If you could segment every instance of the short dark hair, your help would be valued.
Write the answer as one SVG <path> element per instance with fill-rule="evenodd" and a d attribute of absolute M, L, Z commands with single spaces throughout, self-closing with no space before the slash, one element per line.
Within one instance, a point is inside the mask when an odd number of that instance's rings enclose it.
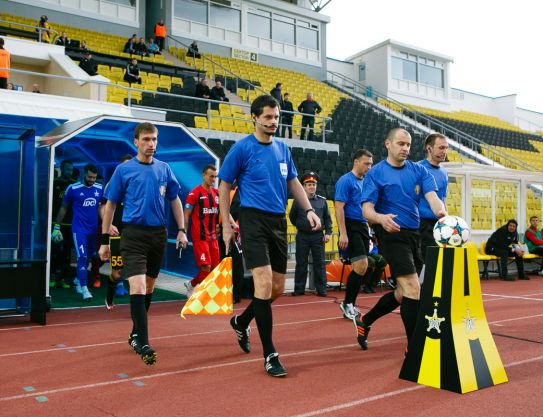
<path fill-rule="evenodd" d="M 407 133 L 410 137 L 411 136 L 409 132 L 405 129 L 402 127 L 398 127 L 391 129 L 388 133 L 385 140 L 389 140 L 389 141 L 393 142 L 396 135 L 399 131 L 403 131 Z"/>
<path fill-rule="evenodd" d="M 60 167 L 63 168 L 65 165 L 70 164 L 73 166 L 73 162 L 70 160 L 66 159 L 61 161 Z"/>
<path fill-rule="evenodd" d="M 258 97 L 252 102 L 251 107 L 251 113 L 258 117 L 263 113 L 264 107 L 279 108 L 279 103 L 272 95 L 265 94 Z"/>
<path fill-rule="evenodd" d="M 446 139 L 446 136 L 442 134 L 438 133 L 430 133 L 426 138 L 424 144 L 424 149 L 427 150 L 427 147 L 430 146 L 434 146 L 436 139 Z"/>
<path fill-rule="evenodd" d="M 207 164 L 204 168 L 202 172 L 202 173 L 206 173 L 208 171 L 206 170 L 211 170 L 216 171 L 217 169 L 215 165 L 211 164 Z"/>
<path fill-rule="evenodd" d="M 4 39 L 2 38 L 0 38 L 0 47 L 3 47 L 4 45 Z"/>
<path fill-rule="evenodd" d="M 276 82 L 276 88 L 279 88 L 277 87 L 282 86 L 282 83 L 278 82 L 277 84 Z"/>
<path fill-rule="evenodd" d="M 516 224 L 514 225 L 518 226 L 518 222 L 514 219 L 509 219 L 507 222 L 506 226 L 509 226 L 509 224 Z"/>
<path fill-rule="evenodd" d="M 369 151 L 365 149 L 358 149 L 354 154 L 352 159 L 353 161 L 362 157 L 362 156 L 373 157 L 373 154 Z"/>
<path fill-rule="evenodd" d="M 291 95 L 287 92 L 283 94 L 284 98 L 285 96 L 289 96 Z"/>
<path fill-rule="evenodd" d="M 84 166 L 84 171 L 85 173 L 90 172 L 97 174 L 98 174 L 98 170 L 96 166 L 92 164 L 88 164 Z"/>
<path fill-rule="evenodd" d="M 120 163 L 122 163 L 132 159 L 133 157 L 133 156 L 129 154 L 127 154 L 123 155 L 120 159 Z"/>
<path fill-rule="evenodd" d="M 139 124 L 135 127 L 134 134 L 134 138 L 139 139 L 140 134 L 143 132 L 151 133 L 158 132 L 158 130 L 155 125 L 149 122 L 144 122 Z"/>
<path fill-rule="evenodd" d="M 531 216 L 529 219 L 529 221 L 532 221 L 535 217 L 535 219 L 539 219 L 539 217 L 537 216 Z"/>

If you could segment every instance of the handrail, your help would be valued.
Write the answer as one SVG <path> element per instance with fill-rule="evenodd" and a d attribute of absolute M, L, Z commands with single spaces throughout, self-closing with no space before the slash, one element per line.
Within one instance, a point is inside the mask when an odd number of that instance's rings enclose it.
<path fill-rule="evenodd" d="M 201 55 L 201 59 L 209 61 L 212 65 L 213 73 L 214 77 L 216 77 L 215 67 L 219 67 L 234 78 L 236 79 L 236 91 L 240 81 L 251 86 L 253 90 L 257 90 L 264 94 L 270 94 L 261 88 L 253 84 L 248 80 L 242 78 L 222 65 L 207 57 L 203 54 L 199 54 Z M 168 38 L 181 45 L 189 51 L 189 46 L 170 35 L 167 35 Z M 250 97 L 250 89 L 248 89 L 248 102 L 251 102 Z M 224 83 L 226 89 L 227 80 L 225 76 Z M 195 58 L 193 55 L 193 66 L 195 66 Z"/>
<path fill-rule="evenodd" d="M 455 140 L 460 144 L 478 153 L 480 149 L 485 149 L 489 154 L 505 160 L 518 166 L 527 171 L 542 171 L 542 169 L 532 165 L 503 151 L 495 149 L 494 145 L 490 145 L 440 120 L 428 115 L 421 113 L 407 105 L 390 98 L 376 90 L 370 89 L 365 85 L 346 76 L 333 71 L 327 71 L 332 77 L 336 77 L 343 81 L 353 85 L 353 92 L 359 90 L 363 96 L 368 95 L 371 90 L 371 97 L 382 98 L 401 109 L 402 120 L 411 124 L 412 119 L 416 123 L 425 124 L 421 120 L 427 123 L 427 127 L 433 130 L 437 130 L 436 127 L 440 129 L 440 132 Z M 398 116 L 397 112 L 385 105 L 380 106 L 376 104 L 364 97 L 353 96 L 359 100 L 362 100 L 369 105 L 382 111 L 386 111 L 397 119 Z M 345 86 L 337 85 L 332 79 L 331 83 L 337 87 L 348 93 L 352 93 Z M 406 111 L 412 113 L 414 117 L 409 117 L 403 113 Z"/>
<path fill-rule="evenodd" d="M 41 42 L 42 35 L 42 31 L 46 31 L 53 32 L 57 35 L 51 38 L 51 42 L 57 38 L 59 34 L 56 30 L 50 28 L 50 29 L 43 28 L 39 26 L 34 26 L 21 23 L 13 21 L 11 21 L 0 19 L 0 23 L 6 23 L 12 25 L 18 25 L 24 27 L 31 28 L 38 31 L 38 42 Z"/>
<path fill-rule="evenodd" d="M 160 110 L 184 114 L 188 114 L 196 116 L 206 116 L 209 130 L 211 127 L 211 115 L 212 105 L 217 105 L 222 104 L 230 106 L 236 106 L 250 109 L 250 104 L 241 103 L 239 104 L 208 99 L 200 98 L 192 96 L 186 96 L 175 94 L 124 86 L 108 82 L 91 79 L 84 79 L 53 74 L 47 74 L 30 71 L 10 68 L 9 71 L 12 73 L 17 73 L 55 79 L 61 79 L 76 82 L 96 84 L 100 87 L 103 86 L 125 90 L 127 91 L 127 107 L 133 107 Z M 188 99 L 206 103 L 206 113 L 202 113 L 166 108 L 154 107 L 150 107 L 139 105 L 134 106 L 131 102 L 132 94 L 135 92 L 146 93 L 180 99 Z M 333 131 L 326 126 L 331 126 L 331 117 L 323 116 L 313 115 L 322 120 L 323 128 L 323 142 L 325 142 L 325 132 L 331 133 Z M 218 118 L 231 120 L 250 121 L 244 118 L 223 116 L 219 115 Z M 284 111 L 283 113 L 300 114 L 304 113 Z M 301 127 L 301 125 L 292 125 L 292 127 Z M 5 68 L 0 68 L 0 70 L 9 70 Z M 306 128 L 314 131 L 314 129 Z"/>

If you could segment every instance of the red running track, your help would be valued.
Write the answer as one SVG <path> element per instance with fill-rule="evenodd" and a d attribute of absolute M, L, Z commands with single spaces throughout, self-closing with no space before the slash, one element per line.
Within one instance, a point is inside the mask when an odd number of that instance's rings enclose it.
<path fill-rule="evenodd" d="M 253 328 L 251 337 L 253 352 L 247 355 L 240 350 L 226 316 L 179 318 L 180 305 L 175 303 L 152 304 L 150 315 L 150 332 L 152 344 L 158 353 L 158 364 L 148 368 L 131 350 L 126 341 L 130 327 L 129 310 L 125 305 L 111 312 L 99 308 L 50 312 L 47 327 L 34 326 L 20 319 L 5 319 L 0 322 L 0 370 L 0 416 L 229 416 L 449 416 L 539 416 L 543 409 L 543 277 L 532 277 L 531 281 L 486 281 L 482 283 L 486 314 L 510 382 L 464 395 L 422 386 L 398 379 L 405 346 L 404 329 L 398 314 L 391 314 L 377 321 L 371 330 L 369 351 L 362 351 L 356 342 L 353 323 L 343 318 L 333 296 L 343 294 L 331 292 L 328 299 L 310 296 L 281 298 L 274 305 L 274 342 L 288 371 L 287 378 L 275 379 L 264 373 L 262 353 L 257 331 Z M 379 294 L 361 295 L 356 302 L 364 312 L 379 298 Z M 244 308 L 246 301 L 236 310 Z"/>

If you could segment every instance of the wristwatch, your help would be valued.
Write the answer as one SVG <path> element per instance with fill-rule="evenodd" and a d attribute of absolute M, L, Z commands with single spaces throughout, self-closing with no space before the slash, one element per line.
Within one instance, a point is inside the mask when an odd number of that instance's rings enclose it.
<path fill-rule="evenodd" d="M 185 235 L 187 233 L 185 228 L 179 228 L 178 231 L 180 231 L 184 233 Z"/>
<path fill-rule="evenodd" d="M 306 216 L 309 212 L 311 212 L 315 213 L 315 210 L 312 208 L 310 208 L 306 210 L 305 212 Z"/>

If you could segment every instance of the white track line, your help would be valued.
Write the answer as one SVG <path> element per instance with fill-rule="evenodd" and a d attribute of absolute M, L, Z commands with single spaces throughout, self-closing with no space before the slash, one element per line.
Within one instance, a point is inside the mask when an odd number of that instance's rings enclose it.
<path fill-rule="evenodd" d="M 0 397 L 0 402 L 47 395 L 64 392 L 80 390 L 106 386 L 136 381 L 151 379 L 207 370 L 256 362 L 262 362 L 263 358 L 256 358 L 230 362 L 222 363 L 200 367 L 184 369 L 148 375 L 144 375 L 130 378 L 118 379 L 89 384 L 60 388 L 11 396 L 5 397 Z M 359 343 L 351 344 L 341 345 L 324 348 L 308 350 L 283 354 L 280 356 L 285 357 L 298 356 L 325 352 L 333 350 L 337 350 L 355 347 Z M 400 339 L 404 339 L 404 336 L 375 340 L 375 344 L 393 341 Z"/>
<path fill-rule="evenodd" d="M 357 400 L 339 404 L 325 408 L 323 408 L 292 416 L 293 417 L 308 417 L 326 414 L 345 409 L 354 407 L 363 404 L 403 394 L 409 392 L 425 388 L 427 388 L 426 386 L 419 385 L 394 391 L 391 391 Z M 536 357 L 507 364 L 503 366 L 507 368 L 543 360 L 543 356 Z"/>
<path fill-rule="evenodd" d="M 483 294 L 483 296 L 488 296 L 499 297 L 503 299 L 516 299 L 520 300 L 539 301 L 543 301 L 543 298 L 537 298 L 521 296 L 513 296 L 497 294 Z"/>

